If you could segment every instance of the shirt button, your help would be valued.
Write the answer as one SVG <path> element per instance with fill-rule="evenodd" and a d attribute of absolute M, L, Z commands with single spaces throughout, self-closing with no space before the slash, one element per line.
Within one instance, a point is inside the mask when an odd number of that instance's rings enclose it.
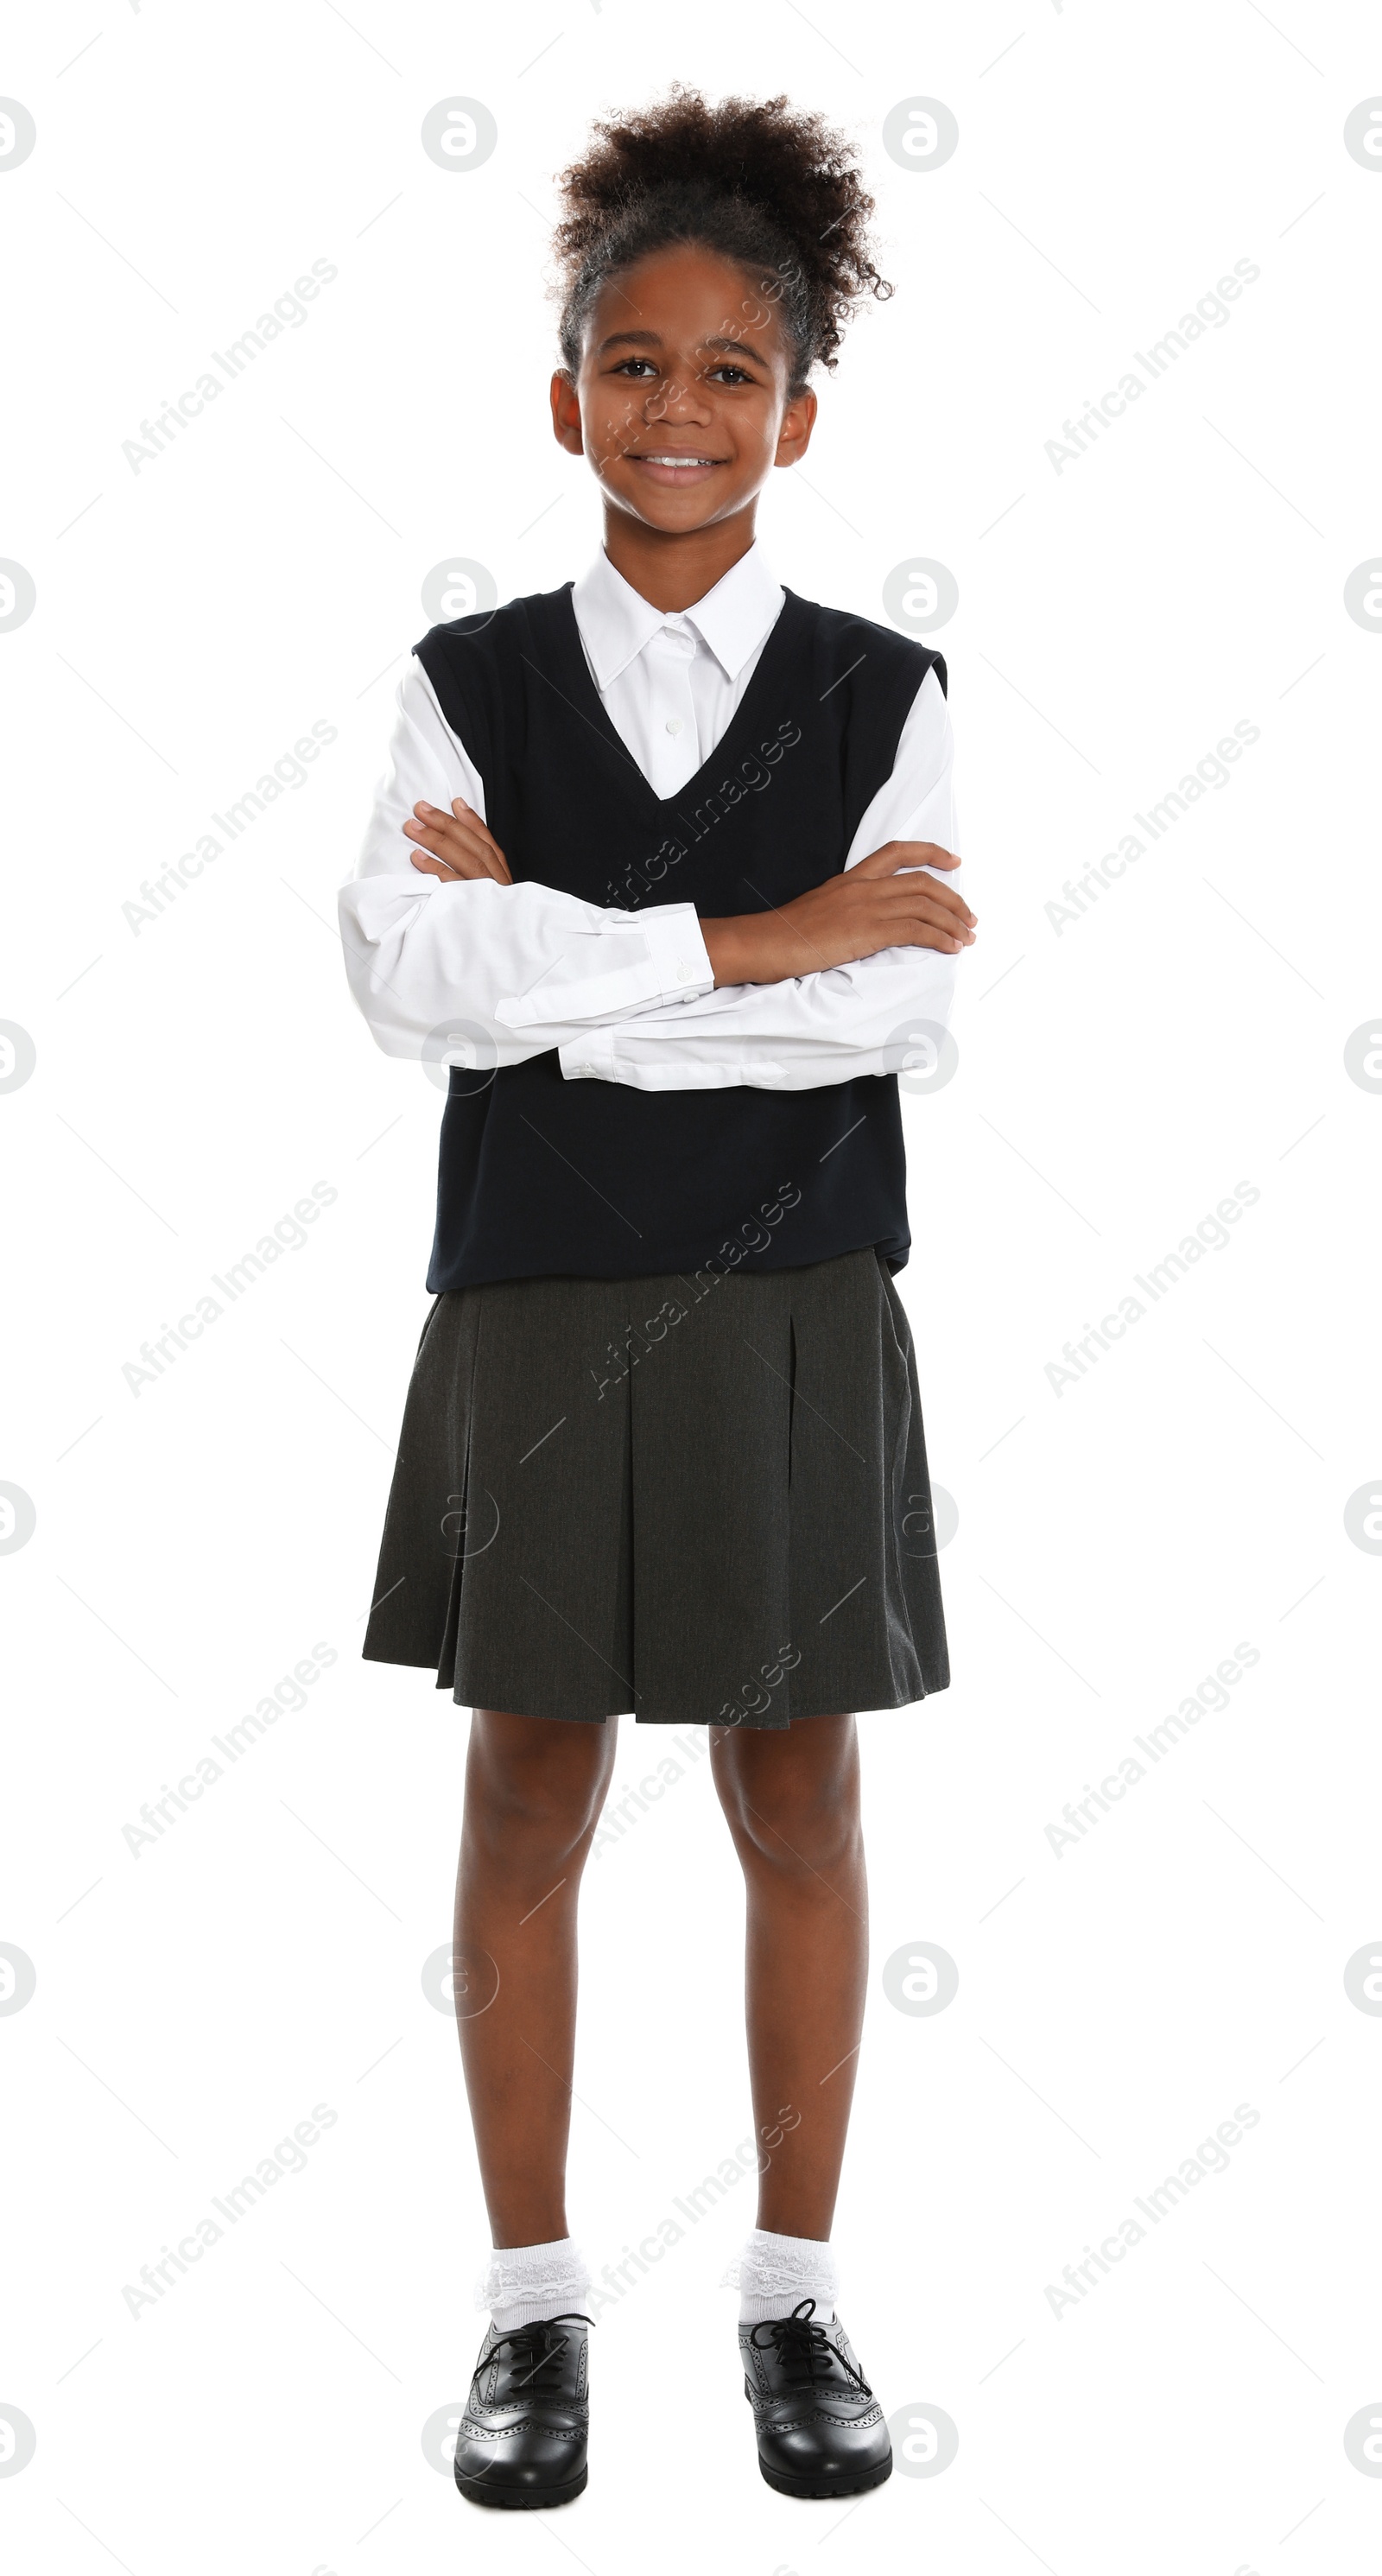
<path fill-rule="evenodd" d="M 683 963 L 677 967 L 677 980 L 683 984 L 694 980 L 694 971 L 690 965 Z"/>
<path fill-rule="evenodd" d="M 594 1072 L 594 1066 L 588 1063 L 583 1063 L 578 1065 L 575 1069 L 578 1075 L 587 1076 L 592 1076 Z"/>
<path fill-rule="evenodd" d="M 678 736 L 683 729 L 683 719 L 675 715 L 667 718 L 665 728 L 669 735 Z"/>

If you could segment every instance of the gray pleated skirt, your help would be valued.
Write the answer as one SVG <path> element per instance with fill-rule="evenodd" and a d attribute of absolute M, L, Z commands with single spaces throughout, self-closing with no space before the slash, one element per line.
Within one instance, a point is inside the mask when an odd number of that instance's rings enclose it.
<path fill-rule="evenodd" d="M 409 1389 L 363 1653 L 370 1660 L 428 1667 L 461 1704 L 533 1716 L 595 1721 L 631 1711 L 642 1722 L 780 1728 L 807 1716 L 904 1706 L 947 1687 L 949 1673 L 920 1403 L 909 1322 L 889 1275 L 871 1247 L 804 1268 L 620 1280 L 554 1277 L 489 1284 L 437 1296 L 424 1325 Z"/>

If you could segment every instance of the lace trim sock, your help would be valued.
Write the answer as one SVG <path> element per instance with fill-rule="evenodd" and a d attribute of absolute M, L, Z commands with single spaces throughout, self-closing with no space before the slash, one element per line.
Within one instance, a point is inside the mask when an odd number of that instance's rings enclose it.
<path fill-rule="evenodd" d="M 811 2322 L 827 2325 L 834 2321 L 837 2277 L 831 2246 L 826 2240 L 805 2239 L 754 2228 L 739 2258 L 728 2266 L 721 2283 L 740 2287 L 740 2323 L 756 2324 L 785 2316 L 808 2296 L 817 2302 Z"/>
<path fill-rule="evenodd" d="M 488 2266 L 475 2285 L 475 2306 L 489 2311 L 495 2331 L 502 2334 L 560 2313 L 585 2309 L 592 2283 L 585 2261 L 575 2241 L 570 2237 L 522 2247 L 492 2249 Z"/>

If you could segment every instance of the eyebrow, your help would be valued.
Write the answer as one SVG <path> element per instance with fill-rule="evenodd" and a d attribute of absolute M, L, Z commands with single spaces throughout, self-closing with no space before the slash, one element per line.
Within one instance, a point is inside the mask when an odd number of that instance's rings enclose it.
<path fill-rule="evenodd" d="M 597 345 L 596 356 L 602 356 L 617 346 L 631 346 L 661 349 L 665 346 L 661 335 L 649 330 L 631 330 L 614 333 Z M 720 353 L 736 353 L 749 357 L 770 373 L 770 360 L 747 340 L 716 336 L 699 344 L 704 350 Z"/>

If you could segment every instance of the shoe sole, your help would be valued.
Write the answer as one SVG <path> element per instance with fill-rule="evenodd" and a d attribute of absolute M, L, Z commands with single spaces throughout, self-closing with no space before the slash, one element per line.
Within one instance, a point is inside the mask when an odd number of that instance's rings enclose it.
<path fill-rule="evenodd" d="M 459 2491 L 466 2499 L 479 2506 L 504 2509 L 529 2510 L 556 2507 L 574 2499 L 585 2490 L 588 2480 L 588 2466 L 583 2468 L 577 2478 L 558 2486 L 528 2489 L 507 2489 L 486 2480 L 475 2480 L 456 2473 L 455 2482 Z"/>
<path fill-rule="evenodd" d="M 760 2457 L 759 2466 L 764 2479 L 776 2492 L 804 2499 L 822 2499 L 854 2496 L 878 2487 L 891 2476 L 893 2461 L 890 2453 L 884 2462 L 852 2478 L 793 2477 L 769 2468 Z"/>

